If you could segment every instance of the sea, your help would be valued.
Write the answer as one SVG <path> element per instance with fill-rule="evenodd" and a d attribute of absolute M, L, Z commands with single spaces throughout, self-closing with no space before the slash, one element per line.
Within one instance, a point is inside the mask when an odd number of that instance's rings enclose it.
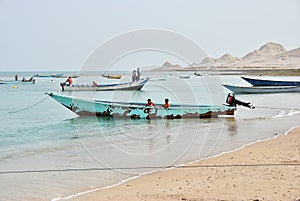
<path fill-rule="evenodd" d="M 183 164 L 201 160 L 238 149 L 248 144 L 272 138 L 285 133 L 289 130 L 300 125 L 300 93 L 256 94 L 236 95 L 237 99 L 255 104 L 254 110 L 239 105 L 234 116 L 222 116 L 218 118 L 198 119 L 175 119 L 171 120 L 163 119 L 122 119 L 110 117 L 80 117 L 51 98 L 45 93 L 60 93 L 66 95 L 91 99 L 123 101 L 132 102 L 145 102 L 149 97 L 156 103 L 163 103 L 165 98 L 170 98 L 170 104 L 192 104 L 220 105 L 225 103 L 225 99 L 230 91 L 222 87 L 222 83 L 245 86 L 250 85 L 241 79 L 242 73 L 238 72 L 229 75 L 212 72 L 200 72 L 202 76 L 197 76 L 192 72 L 143 72 L 142 77 L 152 77 L 141 91 L 109 91 L 73 92 L 61 91 L 60 83 L 64 82 L 67 78 L 41 77 L 35 77 L 35 84 L 0 84 L 0 200 L 10 201 L 33 200 L 60 200 L 71 199 L 79 194 L 85 193 L 116 185 L 125 181 L 151 172 L 160 171 Z M 99 72 L 80 72 L 79 77 L 73 79 L 76 84 L 90 84 L 94 81 L 101 83 L 111 83 L 128 82 L 131 78 L 130 73 L 123 72 L 124 78 L 120 80 L 103 78 Z M 20 78 L 33 76 L 37 72 L 0 72 L 0 80 L 13 80 L 16 73 Z M 274 79 L 300 80 L 300 77 L 268 77 Z M 61 72 L 40 72 L 39 74 L 50 75 Z M 79 72 L 65 72 L 66 76 Z"/>

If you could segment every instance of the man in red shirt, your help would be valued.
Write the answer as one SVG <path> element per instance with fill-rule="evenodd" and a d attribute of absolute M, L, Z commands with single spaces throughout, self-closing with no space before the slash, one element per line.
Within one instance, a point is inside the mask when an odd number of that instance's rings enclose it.
<path fill-rule="evenodd" d="M 147 102 L 146 106 L 150 106 L 154 107 L 156 105 L 150 100 L 152 99 L 148 99 Z"/>
<path fill-rule="evenodd" d="M 71 86 L 73 82 L 72 78 L 70 76 L 66 81 L 65 83 L 68 83 L 69 86 Z"/>

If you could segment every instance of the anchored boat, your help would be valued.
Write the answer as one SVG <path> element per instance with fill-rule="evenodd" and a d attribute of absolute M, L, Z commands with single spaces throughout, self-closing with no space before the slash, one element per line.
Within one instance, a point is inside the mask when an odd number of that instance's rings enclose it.
<path fill-rule="evenodd" d="M 253 94 L 258 93 L 285 93 L 296 92 L 300 92 L 300 86 L 252 86 L 248 87 L 240 86 L 229 85 L 223 84 L 224 87 L 235 93 L 240 93 L 238 94 L 245 93 L 249 93 Z"/>
<path fill-rule="evenodd" d="M 273 80 L 261 79 L 257 79 L 245 77 L 240 77 L 243 79 L 248 82 L 254 86 L 300 86 L 300 81 L 289 81 Z"/>
<path fill-rule="evenodd" d="M 116 74 L 108 75 L 102 74 L 103 77 L 110 79 L 121 79 L 122 77 L 122 75 Z"/>
<path fill-rule="evenodd" d="M 0 84 L 35 84 L 35 79 L 31 78 L 29 80 L 23 79 L 25 80 L 0 80 Z"/>
<path fill-rule="evenodd" d="M 92 83 L 94 84 L 79 84 L 65 85 L 65 83 L 61 83 L 62 90 L 65 91 L 99 91 L 118 90 L 140 90 L 149 80 L 149 78 L 144 78 L 146 79 L 141 79 L 140 81 L 134 82 L 121 83 L 113 84 L 98 84 L 94 82 Z"/>
<path fill-rule="evenodd" d="M 138 119 L 160 119 L 164 118 L 169 119 L 194 118 L 203 118 L 218 117 L 218 115 L 234 115 L 234 111 L 236 110 L 236 105 L 233 101 L 231 105 L 173 105 L 169 108 L 164 108 L 162 104 L 158 104 L 154 107 L 149 106 L 145 106 L 145 103 L 132 103 L 122 102 L 106 101 L 94 99 L 88 99 L 73 97 L 55 93 L 48 93 L 49 96 L 69 109 L 75 113 L 81 116 L 106 116 L 127 118 Z"/>

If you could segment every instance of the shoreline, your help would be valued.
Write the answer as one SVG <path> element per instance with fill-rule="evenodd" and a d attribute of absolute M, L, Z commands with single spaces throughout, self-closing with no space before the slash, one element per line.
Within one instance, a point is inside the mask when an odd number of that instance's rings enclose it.
<path fill-rule="evenodd" d="M 64 197 L 65 198 L 55 198 L 51 201 L 66 200 L 154 200 L 191 200 L 198 199 L 202 200 L 213 199 L 229 200 L 244 199 L 248 200 L 259 199 L 300 199 L 300 194 L 288 192 L 284 193 L 277 189 L 281 193 L 281 197 L 276 191 L 272 193 L 262 196 L 263 192 L 257 189 L 251 191 L 252 198 L 244 195 L 246 188 L 240 194 L 235 196 L 236 191 L 240 184 L 237 180 L 243 179 L 244 175 L 251 175 L 251 171 L 246 171 L 242 169 L 264 169 L 263 173 L 271 174 L 266 170 L 277 168 L 284 172 L 284 168 L 292 169 L 295 165 L 295 170 L 300 164 L 300 127 L 293 127 L 283 134 L 277 135 L 271 138 L 256 141 L 240 147 L 231 151 L 221 153 L 211 157 L 194 161 L 159 171 L 148 172 L 122 181 L 116 184 L 100 188 L 93 189 Z M 283 163 L 276 162 L 276 154 L 272 152 L 267 153 L 265 145 L 273 144 L 279 140 L 278 144 L 285 144 L 291 138 L 296 136 L 299 142 L 296 141 L 297 150 L 293 157 Z M 221 176 L 229 173 L 233 174 L 229 180 L 225 178 L 227 183 L 225 186 L 220 182 L 215 181 L 211 183 L 212 178 L 218 177 L 218 180 L 224 180 Z M 295 192 L 300 192 L 300 171 L 290 178 L 299 178 L 297 183 L 292 186 L 296 186 Z M 248 152 L 257 158 L 253 157 L 250 161 L 242 157 L 248 149 L 252 151 Z M 253 160 L 257 162 L 265 162 L 271 158 L 275 158 L 272 163 L 258 163 L 254 164 L 248 163 Z M 268 154 L 263 159 L 257 153 L 256 147 L 262 150 L 260 154 Z M 200 177 L 195 177 L 194 170 L 208 172 L 209 174 L 199 172 Z M 265 183 L 273 183 L 271 178 L 266 178 Z M 244 173 L 240 175 L 235 171 L 231 170 L 236 169 Z M 206 185 L 197 186 L 197 182 L 201 182 Z M 256 173 L 251 177 L 254 177 L 254 181 L 260 178 L 255 178 Z M 287 146 L 286 149 L 290 151 L 291 146 Z M 258 191 L 260 192 L 255 197 L 254 194 Z M 218 183 L 217 187 L 214 186 L 214 182 Z M 226 164 L 229 160 L 233 164 Z M 206 187 L 204 193 L 202 194 L 204 186 Z M 223 169 L 223 173 L 218 171 Z M 261 186 L 264 190 L 264 185 Z M 220 191 L 220 188 L 225 191 Z M 290 160 L 296 157 L 296 159 Z M 243 195 L 246 197 L 241 197 Z"/>

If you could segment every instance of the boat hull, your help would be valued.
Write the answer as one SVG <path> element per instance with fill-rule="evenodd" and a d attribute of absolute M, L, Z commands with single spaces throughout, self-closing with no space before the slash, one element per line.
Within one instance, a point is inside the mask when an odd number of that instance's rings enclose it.
<path fill-rule="evenodd" d="M 100 91 L 119 90 L 138 90 L 142 89 L 144 85 L 148 82 L 149 78 L 136 82 L 125 83 L 115 84 L 105 84 L 96 86 L 92 85 L 82 85 L 74 84 L 70 86 L 64 85 L 62 85 L 62 90 L 65 91 Z"/>
<path fill-rule="evenodd" d="M 245 87 L 229 85 L 222 85 L 226 88 L 232 91 L 232 92 L 241 94 L 242 93 L 254 94 L 261 93 L 285 93 L 300 92 L 300 86 L 257 86 Z"/>
<path fill-rule="evenodd" d="M 300 86 L 300 81 L 281 81 L 271 80 L 257 79 L 244 77 L 240 77 L 243 79 L 254 86 Z"/>
<path fill-rule="evenodd" d="M 80 116 L 97 116 L 102 117 L 106 116 L 117 118 L 145 119 L 170 119 L 193 118 L 206 118 L 217 117 L 220 115 L 234 115 L 234 111 L 236 110 L 236 107 L 223 105 L 218 106 L 204 105 L 175 105 L 170 108 L 163 108 L 162 105 L 156 105 L 156 107 L 148 107 L 143 104 L 139 103 L 112 102 L 109 101 L 93 100 L 78 98 L 56 94 L 50 93 L 49 95 L 55 100 L 63 105 L 72 111 Z"/>
<path fill-rule="evenodd" d="M 33 84 L 36 82 L 30 81 L 0 81 L 0 84 Z"/>
<path fill-rule="evenodd" d="M 122 75 L 105 75 L 103 74 L 102 76 L 109 79 L 121 79 L 122 77 Z"/>

